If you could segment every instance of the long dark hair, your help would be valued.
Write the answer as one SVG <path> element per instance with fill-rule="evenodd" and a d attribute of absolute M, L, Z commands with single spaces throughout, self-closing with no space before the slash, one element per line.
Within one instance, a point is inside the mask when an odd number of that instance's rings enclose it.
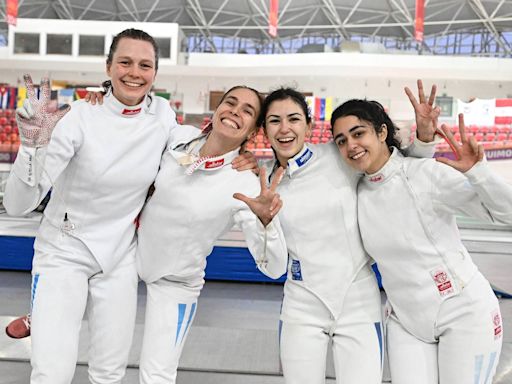
<path fill-rule="evenodd" d="M 399 151 L 401 148 L 401 143 L 397 132 L 399 130 L 386 112 L 384 108 L 379 102 L 365 99 L 351 99 L 338 106 L 333 112 L 331 116 L 331 129 L 333 128 L 337 119 L 348 116 L 354 116 L 361 120 L 370 122 L 377 134 L 381 133 L 383 129 L 381 125 L 386 124 L 387 129 L 386 143 L 391 152 L 391 147 L 396 147 Z"/>
<path fill-rule="evenodd" d="M 106 61 L 107 65 L 111 65 L 120 40 L 124 38 L 128 38 L 138 40 L 146 41 L 150 43 L 153 47 L 155 55 L 155 71 L 158 71 L 159 53 L 159 49 L 157 44 L 153 37 L 146 32 L 138 29 L 131 28 L 122 31 L 113 38 Z M 110 79 L 102 83 L 103 88 L 107 91 L 112 87 Z"/>

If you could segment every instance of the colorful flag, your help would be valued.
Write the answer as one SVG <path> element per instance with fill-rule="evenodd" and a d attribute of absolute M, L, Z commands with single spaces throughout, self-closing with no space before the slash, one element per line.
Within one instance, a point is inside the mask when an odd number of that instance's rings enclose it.
<path fill-rule="evenodd" d="M 275 37 L 273 38 L 277 37 L 278 15 L 279 4 L 278 0 L 270 0 L 269 17 L 269 32 L 270 36 Z"/>
<path fill-rule="evenodd" d="M 325 121 L 330 121 L 331 119 L 332 114 L 333 110 L 332 104 L 332 97 L 327 97 L 325 100 Z"/>
<path fill-rule="evenodd" d="M 16 26 L 17 22 L 18 12 L 18 0 L 7 0 L 6 3 L 6 20 L 9 25 L 11 25 Z"/>
<path fill-rule="evenodd" d="M 496 99 L 495 108 L 495 124 L 512 124 L 512 99 Z"/>
<path fill-rule="evenodd" d="M 60 105 L 67 104 L 71 104 L 74 100 L 74 96 L 75 90 L 71 88 L 67 88 L 63 89 L 59 89 L 57 97 L 58 103 Z"/>
<path fill-rule="evenodd" d="M 422 42 L 424 37 L 424 0 L 416 0 L 415 22 L 415 37 L 416 41 Z"/>

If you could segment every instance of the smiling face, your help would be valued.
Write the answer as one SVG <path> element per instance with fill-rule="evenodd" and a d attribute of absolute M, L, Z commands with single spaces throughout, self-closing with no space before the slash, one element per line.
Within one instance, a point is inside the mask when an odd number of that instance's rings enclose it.
<path fill-rule="evenodd" d="M 269 106 L 265 118 L 265 130 L 270 143 L 276 154 L 277 159 L 282 166 L 286 167 L 288 160 L 296 155 L 303 148 L 305 139 L 311 132 L 311 123 L 308 123 L 302 107 L 290 98 L 282 100 L 275 100 Z"/>
<path fill-rule="evenodd" d="M 212 119 L 212 131 L 216 137 L 222 138 L 223 142 L 230 147 L 238 147 L 252 134 L 256 133 L 256 123 L 261 107 L 261 102 L 258 95 L 252 89 L 240 87 L 233 89 L 226 94 L 217 108 Z"/>
<path fill-rule="evenodd" d="M 107 64 L 107 73 L 111 78 L 114 96 L 123 104 L 131 106 L 139 104 L 150 90 L 156 75 L 155 54 L 154 48 L 150 42 L 142 40 L 127 38 L 122 38 L 118 43 L 111 62 Z"/>
<path fill-rule="evenodd" d="M 337 119 L 334 124 L 333 131 L 334 141 L 344 159 L 350 166 L 359 171 L 369 174 L 373 174 L 382 168 L 390 156 L 390 152 L 386 143 L 387 131 L 386 125 L 383 124 L 381 132 L 377 133 L 373 125 L 369 122 L 352 115 L 348 115 Z"/>

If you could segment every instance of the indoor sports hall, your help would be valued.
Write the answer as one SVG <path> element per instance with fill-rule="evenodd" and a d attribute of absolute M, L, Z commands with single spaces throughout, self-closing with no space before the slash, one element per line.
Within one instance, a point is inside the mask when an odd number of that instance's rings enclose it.
<path fill-rule="evenodd" d="M 163 98 L 175 112 L 177 124 L 196 126 L 198 134 L 212 123 L 212 116 L 226 91 L 241 83 L 259 91 L 264 97 L 280 87 L 291 87 L 304 94 L 312 120 L 306 146 L 334 146 L 331 116 L 336 107 L 350 99 L 378 100 L 395 123 L 402 143 L 411 144 L 417 136 L 416 114 L 403 88 L 408 87 L 417 96 L 417 79 L 422 80 L 426 97 L 436 85 L 434 106 L 439 107 L 438 126 L 444 125 L 458 143 L 471 136 L 483 149 L 488 167 L 512 186 L 512 0 L 176 0 L 57 0 L 1 0 L 0 5 L 0 201 L 2 202 L 10 173 L 22 145 L 16 113 L 32 95 L 24 81 L 24 74 L 30 74 L 37 89 L 42 78 L 49 77 L 51 106 L 83 103 L 89 92 L 102 91 L 101 83 L 107 79 L 106 60 L 114 36 L 131 27 L 150 33 L 159 47 L 158 70 L 149 94 Z M 194 321 L 190 315 L 185 331 L 189 333 L 178 364 L 177 384 L 269 384 L 286 383 L 280 358 L 280 318 L 286 274 L 273 281 L 257 269 L 241 229 L 235 226 L 221 235 L 207 259 L 204 287 L 198 300 Z M 0 380 L 0 384 L 31 383 L 31 337 L 12 339 L 3 330 L 14 320 L 29 313 L 35 288 L 31 273 L 35 241 L 48 199 L 44 200 L 35 210 L 21 217 L 10 217 L 0 203 Z M 456 220 L 463 244 L 479 270 L 489 282 L 499 302 L 502 322 L 495 323 L 495 336 L 503 339 L 501 354 L 493 380 L 490 369 L 477 375 L 471 384 L 512 384 L 512 226 L 489 222 L 458 214 Z M 147 294 L 146 284 L 139 280 L 134 334 L 123 384 L 138 383 Z M 87 370 L 90 350 L 87 309 L 82 321 L 73 384 L 90 383 Z M 262 127 L 245 145 L 260 164 L 274 161 L 275 153 Z M 448 142 L 437 136 L 432 156 L 456 159 Z M 337 383 L 331 348 L 327 350 L 326 383 Z M 384 353 L 382 383 L 393 383 L 387 357 Z M 377 264 L 372 265 L 379 285 L 383 308 L 387 299 Z M 311 193 L 304 206 L 333 197 Z M 465 128 L 460 132 L 457 116 L 464 113 Z M 320 235 L 329 229 L 319 225 L 313 229 Z M 53 328 L 52 338 L 61 338 L 60 328 Z M 130 179 L 129 172 L 114 178 Z M 95 180 L 87 187 L 94 188 Z"/>

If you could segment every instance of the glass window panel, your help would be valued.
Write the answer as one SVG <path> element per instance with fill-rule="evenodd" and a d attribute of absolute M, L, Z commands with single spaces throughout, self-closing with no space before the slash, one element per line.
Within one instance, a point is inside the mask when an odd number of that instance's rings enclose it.
<path fill-rule="evenodd" d="M 170 49 L 171 39 L 169 38 L 155 38 L 155 40 L 159 48 L 160 54 L 160 58 L 167 59 L 171 58 L 170 57 Z"/>
<path fill-rule="evenodd" d="M 47 54 L 53 54 L 72 55 L 72 35 L 68 34 L 64 35 L 65 34 L 47 34 Z"/>
<path fill-rule="evenodd" d="M 21 54 L 25 53 L 30 54 L 39 54 L 39 33 L 15 33 L 14 40 L 14 54 Z"/>
<path fill-rule="evenodd" d="M 84 56 L 82 55 L 97 56 L 104 56 L 105 54 L 104 50 L 105 40 L 105 36 L 83 35 L 79 35 L 79 55 Z"/>

